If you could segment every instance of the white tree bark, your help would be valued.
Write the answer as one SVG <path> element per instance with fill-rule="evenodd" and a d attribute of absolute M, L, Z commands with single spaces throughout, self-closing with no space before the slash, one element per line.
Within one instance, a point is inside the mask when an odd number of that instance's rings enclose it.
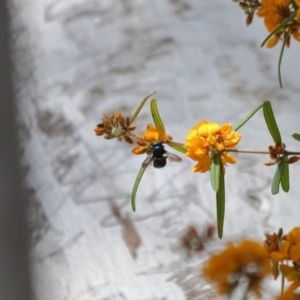
<path fill-rule="evenodd" d="M 248 29 L 244 24 L 244 16 L 235 3 L 223 1 L 154 0 L 150 1 L 128 0 L 67 0 L 63 1 L 13 0 L 11 4 L 13 61 L 15 66 L 14 81 L 18 108 L 19 132 L 23 153 L 22 160 L 30 203 L 29 224 L 31 235 L 31 260 L 33 300 L 75 300 L 102 299 L 154 300 L 211 299 L 211 291 L 200 276 L 200 268 L 208 252 L 245 235 L 263 240 L 263 233 L 276 230 L 281 226 L 287 230 L 297 225 L 299 209 L 297 175 L 298 165 L 292 166 L 291 192 L 287 195 L 271 196 L 270 185 L 275 169 L 264 167 L 262 163 L 268 157 L 238 156 L 238 165 L 228 167 L 226 174 L 226 210 L 223 241 L 216 238 L 207 245 L 202 253 L 188 259 L 180 244 L 180 238 L 191 224 L 201 232 L 208 224 L 215 224 L 215 196 L 210 185 L 209 174 L 191 174 L 192 162 L 184 158 L 182 164 L 169 164 L 162 170 L 150 168 L 146 171 L 137 194 L 137 211 L 132 213 L 130 203 L 131 191 L 136 175 L 145 156 L 132 156 L 130 145 L 113 140 L 108 141 L 94 135 L 93 128 L 100 122 L 103 115 L 119 110 L 126 116 L 130 116 L 143 97 L 153 91 L 157 91 L 158 105 L 168 133 L 176 139 L 184 142 L 186 133 L 202 119 L 221 123 L 230 122 L 234 125 L 263 100 L 271 100 L 285 141 L 296 151 L 297 144 L 289 136 L 297 130 L 300 88 L 298 81 L 300 60 L 296 43 L 285 53 L 282 71 L 285 89 L 279 89 L 277 79 L 277 52 L 260 48 L 260 43 L 267 33 L 258 18 Z M 242 135 L 241 148 L 265 149 L 273 143 L 260 113 L 239 131 Z M 152 118 L 147 104 L 136 122 L 141 135 Z M 120 210 L 120 214 L 113 213 L 112 204 Z"/>

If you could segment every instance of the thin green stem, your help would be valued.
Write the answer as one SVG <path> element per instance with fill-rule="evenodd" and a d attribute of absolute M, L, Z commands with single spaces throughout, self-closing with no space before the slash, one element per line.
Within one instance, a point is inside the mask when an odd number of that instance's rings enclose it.
<path fill-rule="evenodd" d="M 281 74 L 281 65 L 283 54 L 286 44 L 286 42 L 289 36 L 288 32 L 284 31 L 284 38 L 282 46 L 279 57 L 278 64 L 278 78 L 280 87 L 283 88 Z"/>
<path fill-rule="evenodd" d="M 284 151 L 284 154 L 288 156 L 289 155 L 300 155 L 300 152 L 286 151 Z"/>
<path fill-rule="evenodd" d="M 234 152 L 239 153 L 256 154 L 270 154 L 270 152 L 268 151 L 253 150 L 243 149 L 230 149 L 226 148 L 221 152 Z M 285 151 L 281 154 L 287 155 L 285 156 L 294 155 L 300 155 L 300 152 L 289 151 Z"/>
<path fill-rule="evenodd" d="M 282 273 L 281 275 L 281 297 L 283 295 L 284 289 L 284 279 L 285 279 Z"/>
<path fill-rule="evenodd" d="M 225 148 L 222 152 L 233 152 L 240 153 L 255 154 L 270 154 L 270 152 L 268 151 L 251 150 L 245 149 L 229 149 Z"/>
<path fill-rule="evenodd" d="M 170 143 L 174 145 L 183 146 L 186 144 L 179 142 L 171 140 L 167 140 L 166 142 L 167 144 Z"/>

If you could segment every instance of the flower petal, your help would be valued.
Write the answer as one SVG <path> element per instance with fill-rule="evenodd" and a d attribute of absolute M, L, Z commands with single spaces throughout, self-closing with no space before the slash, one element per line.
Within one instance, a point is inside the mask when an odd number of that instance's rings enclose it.
<path fill-rule="evenodd" d="M 221 158 L 223 164 L 229 163 L 231 164 L 235 164 L 236 162 L 236 158 L 232 156 L 226 152 L 223 152 Z"/>
<path fill-rule="evenodd" d="M 202 173 L 206 172 L 210 169 L 211 159 L 211 158 L 207 156 L 206 155 L 203 159 L 199 160 L 197 164 L 194 167 L 192 171 L 194 172 L 198 172 Z"/>
<path fill-rule="evenodd" d="M 156 141 L 161 142 L 165 142 L 167 139 L 168 138 L 166 133 L 163 129 L 155 127 L 156 126 L 148 125 L 146 131 L 144 135 L 144 139 L 149 142 L 154 142 Z"/>

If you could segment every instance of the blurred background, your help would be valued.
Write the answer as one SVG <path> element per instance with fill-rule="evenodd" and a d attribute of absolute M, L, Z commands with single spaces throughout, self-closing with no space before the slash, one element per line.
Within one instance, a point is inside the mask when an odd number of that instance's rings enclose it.
<path fill-rule="evenodd" d="M 229 242 L 245 237 L 262 241 L 266 232 L 276 231 L 281 226 L 286 232 L 299 224 L 299 165 L 290 166 L 291 188 L 288 194 L 271 195 L 271 183 L 275 168 L 262 165 L 268 158 L 262 155 L 237 155 L 238 163 L 226 169 L 226 209 L 223 240 L 219 240 L 216 234 L 209 235 L 207 230 L 216 223 L 215 195 L 211 187 L 209 174 L 195 174 L 191 172 L 193 162 L 182 156 L 182 164 L 169 164 L 163 169 L 148 168 L 137 192 L 137 211 L 132 213 L 130 201 L 132 187 L 145 155 L 137 156 L 131 154 L 132 145 L 95 136 L 93 129 L 101 120 L 102 116 L 120 110 L 124 116 L 130 116 L 143 98 L 155 90 L 160 114 L 168 132 L 175 140 L 184 142 L 186 133 L 202 119 L 221 124 L 229 122 L 235 125 L 255 107 L 264 101 L 270 100 L 287 149 L 297 151 L 299 147 L 290 135 L 298 131 L 300 106 L 299 65 L 299 43 L 292 41 L 291 48 L 285 51 L 282 64 L 283 90 L 278 86 L 277 67 L 280 45 L 271 50 L 259 48 L 267 33 L 262 19 L 255 18 L 252 26 L 246 27 L 244 14 L 237 4 L 229 1 L 154 0 L 150 1 L 132 0 L 44 0 L 7 0 L 10 15 L 9 44 L 13 67 L 13 92 L 17 113 L 18 145 L 24 186 L 23 201 L 16 202 L 15 210 L 26 205 L 31 282 L 31 299 L 36 300 L 184 300 L 211 299 L 213 292 L 200 276 L 200 269 L 208 254 Z M 238 132 L 243 136 L 238 148 L 266 150 L 273 143 L 263 119 L 261 111 Z M 152 122 L 149 106 L 146 105 L 135 123 L 141 135 L 147 124 Z M 190 249 L 185 242 L 194 228 L 199 233 L 198 244 Z M 279 290 L 265 286 L 266 298 L 273 299 Z M 24 263 L 24 279 L 27 271 Z"/>

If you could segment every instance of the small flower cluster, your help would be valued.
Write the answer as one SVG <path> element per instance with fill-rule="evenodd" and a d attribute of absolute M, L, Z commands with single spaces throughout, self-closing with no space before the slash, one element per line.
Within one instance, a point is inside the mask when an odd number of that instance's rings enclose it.
<path fill-rule="evenodd" d="M 263 247 L 259 243 L 249 240 L 243 240 L 239 245 L 230 244 L 220 253 L 212 256 L 205 265 L 202 271 L 204 277 L 217 288 L 219 294 L 228 296 L 232 295 L 233 291 L 243 282 L 247 283 L 246 293 L 254 293 L 256 297 L 261 297 L 261 283 L 264 278 L 269 275 L 271 270 L 268 257 Z"/>
<path fill-rule="evenodd" d="M 123 117 L 119 111 L 117 111 L 109 116 L 108 116 L 104 114 L 103 119 L 102 117 L 102 122 L 97 125 L 94 129 L 96 135 L 100 136 L 104 135 L 105 140 L 106 139 L 110 139 L 117 138 L 118 141 L 122 141 L 123 137 L 127 143 L 132 144 L 133 144 L 132 136 L 131 132 L 136 128 L 135 126 L 130 124 L 130 120 L 129 117 L 125 118 Z"/>
<path fill-rule="evenodd" d="M 271 32 L 279 26 L 283 22 L 290 17 L 295 10 L 295 6 L 297 11 L 296 17 L 287 24 L 281 29 L 269 40 L 267 44 L 267 48 L 271 48 L 276 45 L 283 34 L 287 34 L 286 42 L 286 46 L 289 47 L 290 45 L 290 39 L 292 35 L 296 41 L 300 41 L 300 9 L 299 11 L 300 0 L 294 0 L 295 5 L 292 5 L 292 0 L 261 0 L 261 7 L 257 13 L 257 16 L 264 18 L 264 24 L 268 31 Z"/>
<path fill-rule="evenodd" d="M 266 28 L 269 32 L 273 31 L 284 22 L 287 20 L 286 24 L 275 33 L 273 37 L 269 39 L 266 45 L 267 48 L 271 48 L 275 46 L 282 37 L 282 35 L 288 48 L 290 44 L 291 35 L 295 40 L 300 41 L 300 0 L 261 0 L 260 2 L 257 0 L 243 0 L 239 2 L 239 6 L 243 9 L 247 16 L 246 21 L 247 25 L 251 24 L 255 12 L 258 17 L 264 18 L 264 24 Z M 291 19 L 287 21 L 289 18 Z"/>
<path fill-rule="evenodd" d="M 280 271 L 283 277 L 288 280 L 291 284 L 285 293 L 282 297 L 285 295 L 293 295 L 296 288 L 300 287 L 300 227 L 296 227 L 291 230 L 289 234 L 283 235 L 282 229 L 279 230 L 277 234 L 273 233 L 273 235 L 266 235 L 265 248 L 268 254 L 272 264 L 272 272 L 275 279 L 276 279 Z M 295 299 L 293 298 L 281 298 L 284 299 Z"/>
<path fill-rule="evenodd" d="M 269 166 L 277 164 L 283 159 L 285 159 L 285 153 L 286 145 L 283 143 L 277 143 L 273 146 L 270 146 L 268 147 L 270 155 L 271 160 L 266 161 L 263 163 L 267 166 Z M 292 156 L 288 158 L 287 157 L 286 162 L 287 164 L 291 164 L 297 162 L 300 158 L 299 156 Z"/>
<path fill-rule="evenodd" d="M 209 123 L 205 120 L 200 122 L 193 128 L 190 131 L 187 135 L 187 141 L 185 145 L 187 149 L 186 155 L 190 158 L 198 162 L 193 168 L 193 172 L 199 172 L 203 173 L 209 170 L 213 156 L 216 151 L 222 152 L 221 157 L 222 162 L 225 166 L 226 162 L 232 164 L 236 163 L 236 159 L 225 151 L 222 150 L 233 148 L 237 145 L 241 138 L 241 137 L 237 132 L 233 131 L 230 124 L 226 123 L 220 126 L 216 123 Z"/>

